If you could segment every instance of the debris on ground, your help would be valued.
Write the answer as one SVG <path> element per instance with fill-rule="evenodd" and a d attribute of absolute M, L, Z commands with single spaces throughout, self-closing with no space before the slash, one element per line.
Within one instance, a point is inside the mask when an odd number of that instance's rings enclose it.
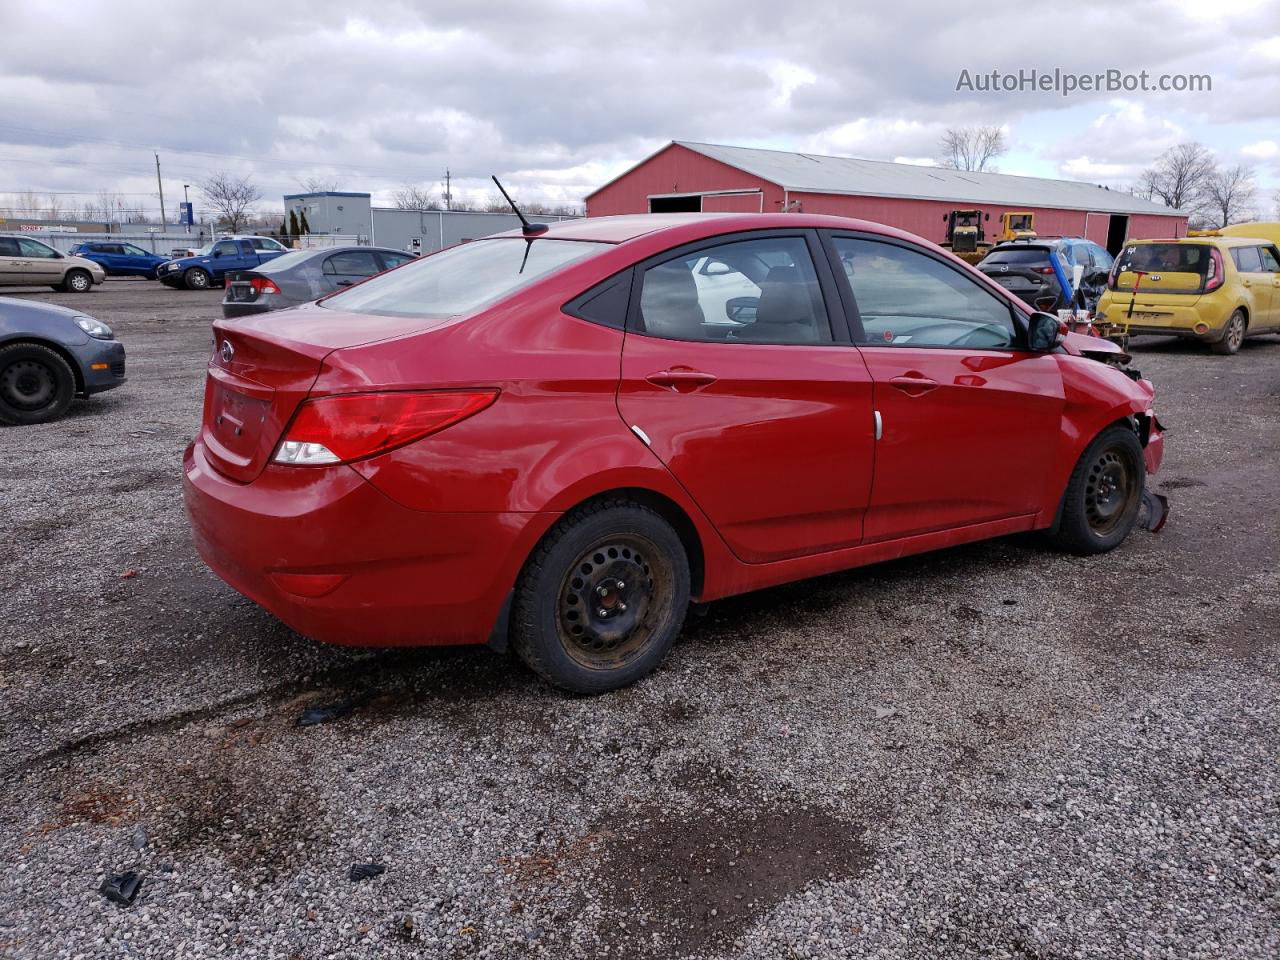
<path fill-rule="evenodd" d="M 1167 521 L 1169 513 L 1168 500 L 1166 496 L 1154 492 L 1149 488 L 1145 488 L 1139 510 L 1138 526 L 1152 532 L 1159 532 L 1164 526 Z"/>
<path fill-rule="evenodd" d="M 895 716 L 898 712 L 896 708 L 892 707 L 876 707 L 874 712 L 876 719 L 886 719 Z"/>
<path fill-rule="evenodd" d="M 112 874 L 103 879 L 98 891 L 107 899 L 122 906 L 128 906 L 132 904 L 141 886 L 142 877 L 133 871 L 127 871 L 120 874 Z"/>
<path fill-rule="evenodd" d="M 296 725 L 302 727 L 316 725 L 335 721 L 347 715 L 367 700 L 369 696 L 348 698 L 328 705 L 313 707 L 306 710 L 297 718 Z"/>
<path fill-rule="evenodd" d="M 385 873 L 386 869 L 385 865 L 376 863 L 366 863 L 362 864 L 353 864 L 350 869 L 348 875 L 350 880 L 354 882 L 358 882 L 378 876 Z"/>
<path fill-rule="evenodd" d="M 129 845 L 136 851 L 140 851 L 144 849 L 148 842 L 148 836 L 144 827 L 139 825 L 133 832 L 130 838 Z"/>

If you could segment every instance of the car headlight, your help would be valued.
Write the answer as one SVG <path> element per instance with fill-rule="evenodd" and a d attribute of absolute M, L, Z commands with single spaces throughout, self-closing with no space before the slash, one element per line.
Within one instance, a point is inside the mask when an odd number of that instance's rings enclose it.
<path fill-rule="evenodd" d="M 77 316 L 73 318 L 75 322 L 85 333 L 94 338 L 105 340 L 113 339 L 113 332 L 111 328 L 100 320 L 86 316 Z"/>

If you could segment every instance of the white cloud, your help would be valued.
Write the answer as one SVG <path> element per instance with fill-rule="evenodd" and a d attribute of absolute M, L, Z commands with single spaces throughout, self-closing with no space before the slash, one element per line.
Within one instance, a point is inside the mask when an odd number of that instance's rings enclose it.
<path fill-rule="evenodd" d="M 1273 140 L 1261 140 L 1242 147 L 1240 151 L 1242 155 L 1257 160 L 1269 160 L 1280 156 L 1280 144 Z"/>

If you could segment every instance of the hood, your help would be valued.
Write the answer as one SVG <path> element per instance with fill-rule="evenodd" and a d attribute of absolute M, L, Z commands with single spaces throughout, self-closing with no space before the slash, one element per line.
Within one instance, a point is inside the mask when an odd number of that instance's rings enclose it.
<path fill-rule="evenodd" d="M 1069 354 L 1086 357 L 1114 365 L 1121 365 L 1129 361 L 1130 357 L 1120 346 L 1109 340 L 1080 333 L 1068 332 L 1063 339 L 1062 347 Z"/>
<path fill-rule="evenodd" d="M 65 259 L 73 262 L 76 266 L 80 266 L 90 270 L 92 272 L 97 273 L 103 271 L 103 267 L 96 262 L 74 254 L 68 254 Z"/>

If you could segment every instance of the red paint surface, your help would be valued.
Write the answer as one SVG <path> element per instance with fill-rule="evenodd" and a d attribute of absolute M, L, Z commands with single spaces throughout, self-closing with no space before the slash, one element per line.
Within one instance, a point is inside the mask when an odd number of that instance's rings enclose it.
<path fill-rule="evenodd" d="M 204 425 L 184 457 L 184 490 L 197 548 L 217 574 L 301 632 L 328 642 L 374 645 L 484 642 L 530 551 L 562 513 L 595 496 L 635 489 L 688 518 L 704 560 L 703 600 L 926 550 L 1051 525 L 1068 476 L 1083 447 L 1111 422 L 1150 410 L 1151 393 L 1109 366 L 1075 355 L 1087 341 L 1069 337 L 1064 354 L 1036 355 L 1012 351 L 676 342 L 641 336 L 567 316 L 560 305 L 618 270 L 683 243 L 761 227 L 860 229 L 912 240 L 901 231 L 833 218 L 779 213 L 733 217 L 640 217 L 553 224 L 549 237 L 596 236 L 619 242 L 471 316 L 447 320 L 350 316 L 319 306 L 215 324 L 215 339 L 234 348 L 229 362 L 216 350 L 210 361 Z M 493 405 L 435 435 L 352 465 L 301 467 L 270 463 L 270 457 L 302 399 L 333 394 L 462 388 L 499 391 Z M 712 375 L 709 383 L 651 381 L 651 375 L 680 368 Z M 931 379 L 937 388 L 904 390 L 894 379 Z M 872 441 L 874 408 L 884 414 L 885 439 Z M 974 280 L 1008 300 L 1003 290 L 973 270 Z M 1160 444 L 1152 443 L 1147 465 L 1158 466 Z M 630 431 L 639 422 L 653 447 Z"/>

